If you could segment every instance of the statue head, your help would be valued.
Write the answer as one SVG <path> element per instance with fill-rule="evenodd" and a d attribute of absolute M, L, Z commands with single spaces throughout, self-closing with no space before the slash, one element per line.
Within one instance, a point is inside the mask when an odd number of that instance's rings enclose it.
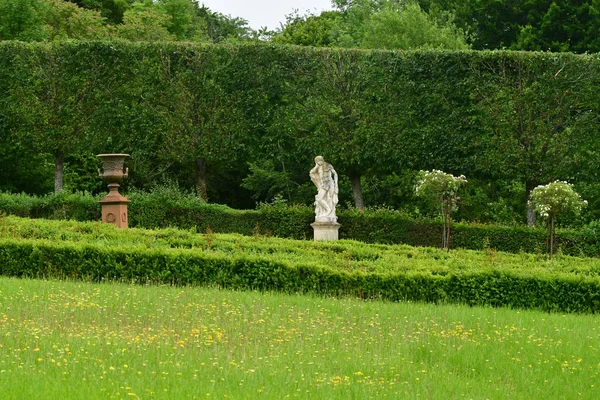
<path fill-rule="evenodd" d="M 314 160 L 317 165 L 321 165 L 325 163 L 324 158 L 321 156 L 316 156 Z"/>

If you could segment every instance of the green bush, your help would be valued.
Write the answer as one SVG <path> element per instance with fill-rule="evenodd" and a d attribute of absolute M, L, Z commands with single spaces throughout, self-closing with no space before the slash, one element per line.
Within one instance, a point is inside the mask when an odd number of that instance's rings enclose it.
<path fill-rule="evenodd" d="M 270 241 L 271 257 L 262 256 L 234 249 L 228 254 L 213 251 L 210 247 L 193 249 L 154 247 L 127 243 L 108 246 L 102 243 L 55 241 L 44 239 L 12 239 L 0 238 L 0 275 L 22 277 L 83 279 L 95 281 L 114 280 L 143 283 L 161 283 L 181 285 L 209 285 L 235 289 L 268 290 L 298 293 L 312 293 L 382 299 L 392 301 L 411 301 L 441 303 L 456 303 L 485 306 L 540 309 L 545 311 L 595 313 L 600 311 L 600 278 L 597 271 L 591 275 L 509 270 L 473 266 L 467 269 L 453 268 L 442 273 L 436 272 L 435 268 L 402 272 L 376 273 L 340 270 L 308 261 L 295 263 L 284 259 L 278 261 L 277 256 L 294 247 Z M 368 245 L 363 245 L 359 252 L 363 256 L 377 254 L 377 249 L 369 249 Z M 322 251 L 336 252 L 330 243 Z M 335 244 L 343 248 L 351 243 Z M 449 255 L 432 248 L 438 254 Z"/>
<path fill-rule="evenodd" d="M 150 229 L 173 227 L 184 229 L 193 229 L 198 232 L 235 233 L 246 235 L 257 234 L 296 239 L 311 239 L 313 234 L 310 224 L 314 221 L 314 211 L 308 206 L 278 204 L 263 204 L 256 210 L 235 210 L 223 205 L 207 204 L 192 195 L 177 193 L 164 189 L 154 193 L 136 192 L 127 195 L 131 202 L 129 210 L 130 226 Z M 404 213 L 384 208 L 365 210 L 348 209 L 338 211 L 338 220 L 341 224 L 340 238 L 370 243 L 395 244 L 401 243 L 416 246 L 439 246 L 442 230 L 441 222 L 428 219 L 415 219 Z M 486 248 L 515 253 L 545 253 L 548 247 L 546 231 L 542 228 L 534 229 L 519 225 L 511 226 L 460 222 L 452 224 L 451 248 L 459 248 L 480 250 Z M 87 194 L 62 192 L 57 195 L 38 197 L 0 193 L 0 211 L 9 214 L 32 218 L 71 219 L 86 221 L 100 220 L 100 205 L 96 202 L 100 199 Z M 556 246 L 565 255 L 600 257 L 600 244 L 596 229 L 591 228 L 579 230 L 557 229 Z"/>
<path fill-rule="evenodd" d="M 41 204 L 45 204 L 44 198 L 28 195 L 23 193 L 19 194 L 15 194 L 0 192 L 0 212 L 23 217 L 35 217 L 35 214 L 33 210 L 37 210 Z"/>

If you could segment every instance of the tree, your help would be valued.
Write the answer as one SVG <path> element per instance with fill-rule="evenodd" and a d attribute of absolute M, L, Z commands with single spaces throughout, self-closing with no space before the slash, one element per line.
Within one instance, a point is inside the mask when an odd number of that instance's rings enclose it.
<path fill-rule="evenodd" d="M 327 47 L 331 47 L 336 45 L 333 33 L 342 21 L 342 17 L 340 11 L 327 11 L 317 15 L 309 14 L 301 16 L 296 13 L 286 16 L 286 22 L 279 33 L 275 34 L 272 39 L 273 43 L 286 44 L 291 44 L 304 46 Z"/>
<path fill-rule="evenodd" d="M 177 41 L 208 41 L 207 26 L 206 21 L 201 19 L 196 12 L 197 8 L 196 3 L 190 0 L 158 0 L 157 4 L 165 13 L 171 17 L 168 27 L 169 33 L 174 36 Z"/>
<path fill-rule="evenodd" d="M 530 203 L 541 216 L 548 219 L 550 258 L 552 259 L 553 255 L 555 238 L 555 219 L 557 215 L 569 212 L 579 214 L 583 208 L 587 205 L 587 201 L 581 199 L 580 195 L 574 191 L 573 187 L 567 182 L 558 180 L 547 185 L 538 186 L 532 190 Z"/>
<path fill-rule="evenodd" d="M 45 21 L 48 34 L 46 39 L 53 40 L 77 39 L 80 40 L 96 40 L 108 38 L 109 34 L 108 30 L 104 23 L 104 19 L 98 11 L 83 9 L 72 3 L 61 0 L 45 0 L 49 6 Z"/>
<path fill-rule="evenodd" d="M 133 41 L 160 41 L 169 40 L 203 42 L 221 42 L 243 40 L 258 40 L 266 31 L 255 32 L 249 28 L 247 21 L 240 18 L 229 17 L 216 13 L 192 0 L 2 0 L 0 4 L 0 13 L 4 16 L 0 21 L 0 40 L 38 41 L 75 39 L 88 40 L 123 39 Z"/>
<path fill-rule="evenodd" d="M 47 154 L 32 152 L 11 129 L 14 125 L 9 110 L 12 105 L 11 100 L 8 95 L 0 96 L 0 191 L 10 191 L 14 193 L 46 194 L 53 187 L 53 171 L 47 167 L 52 161 Z M 0 93 L 8 94 L 12 87 L 14 75 L 19 72 L 14 67 L 14 58 L 18 55 L 16 50 L 23 45 L 17 42 L 4 42 L 0 48 Z"/>
<path fill-rule="evenodd" d="M 547 9 L 541 9 L 535 14 L 537 21 L 529 21 L 521 27 L 516 43 L 511 47 L 516 49 L 529 50 L 571 51 L 578 53 L 600 51 L 600 40 L 598 36 L 600 28 L 600 2 L 595 0 L 589 1 L 575 1 L 555 0 L 549 4 Z"/>
<path fill-rule="evenodd" d="M 44 25 L 48 4 L 43 0 L 2 0 L 0 4 L 0 40 L 40 41 L 47 39 L 47 33 Z"/>
<path fill-rule="evenodd" d="M 366 48 L 405 49 L 441 49 L 464 50 L 468 49 L 467 39 L 462 30 L 458 29 L 451 23 L 441 24 L 432 19 L 429 15 L 422 11 L 419 5 L 414 3 L 401 4 L 388 3 L 382 10 L 374 14 L 369 20 L 363 34 L 359 47 Z"/>
<path fill-rule="evenodd" d="M 8 0 L 0 4 L 0 12 L 4 17 L 0 21 L 0 40 L 10 40 L 37 41 L 74 39 L 83 40 L 95 40 L 108 38 L 108 32 L 104 19 L 98 11 L 83 9 L 70 2 L 62 0 Z"/>
<path fill-rule="evenodd" d="M 118 25 L 114 28 L 116 37 L 132 41 L 158 41 L 173 40 L 174 36 L 170 34 L 168 29 L 172 22 L 172 17 L 159 7 L 154 6 L 154 3 L 135 3 L 129 10 L 125 11 L 123 18 L 123 24 Z"/>
<path fill-rule="evenodd" d="M 442 234 L 442 249 L 449 250 L 450 246 L 450 234 L 451 218 L 452 212 L 456 210 L 460 199 L 458 195 L 460 188 L 468 182 L 463 175 L 457 177 L 439 170 L 431 171 L 420 171 L 415 189 L 417 196 L 424 197 L 438 206 L 441 213 L 443 225 Z"/>
<path fill-rule="evenodd" d="M 125 11 L 128 10 L 133 3 L 140 0 L 65 0 L 76 4 L 83 9 L 99 11 L 101 14 L 109 23 L 114 25 L 122 23 Z"/>
<path fill-rule="evenodd" d="M 219 43 L 231 41 L 248 40 L 253 37 L 253 31 L 248 25 L 248 21 L 238 17 L 234 17 L 226 16 L 220 13 L 211 11 L 211 10 L 203 5 L 204 6 L 196 8 L 196 12 L 199 17 L 206 25 L 207 33 L 210 40 L 214 43 Z"/>
<path fill-rule="evenodd" d="M 419 4 L 432 15 L 451 11 L 456 17 L 456 24 L 464 30 L 470 32 L 474 49 L 498 49 L 558 51 L 569 51 L 579 53 L 600 51 L 599 31 L 600 27 L 600 2 L 596 0 L 527 0 L 523 1 L 511 0 L 419 0 Z"/>
<path fill-rule="evenodd" d="M 319 17 L 311 14 L 301 17 L 296 14 L 288 16 L 286 24 L 273 38 L 273 42 L 303 45 L 353 48 L 388 49 L 468 49 L 467 38 L 463 31 L 455 27 L 451 16 L 445 14 L 443 18 L 434 18 L 423 11 L 417 3 L 411 1 L 403 2 L 392 0 L 357 0 L 353 1 L 333 1 L 338 10 L 320 13 Z"/>
<path fill-rule="evenodd" d="M 351 182 L 355 206 L 359 209 L 365 208 L 361 178 L 368 170 L 369 166 L 374 164 L 372 158 L 372 148 L 363 145 L 372 132 L 369 123 L 368 111 L 364 106 L 368 101 L 363 94 L 368 82 L 364 73 L 367 66 L 363 61 L 369 55 L 356 52 L 352 53 L 346 53 L 342 51 L 323 53 L 321 59 L 322 65 L 317 69 L 319 88 L 306 102 L 307 112 L 311 114 L 315 124 L 311 143 L 315 151 L 333 163 L 340 174 L 348 176 Z"/>
<path fill-rule="evenodd" d="M 149 85 L 154 89 L 144 94 L 144 104 L 160 116 L 159 122 L 168 142 L 164 143 L 164 150 L 170 153 L 174 159 L 184 163 L 191 162 L 194 167 L 196 191 L 202 199 L 208 200 L 208 176 L 210 168 L 226 161 L 231 162 L 235 160 L 239 141 L 235 139 L 237 131 L 236 126 L 243 118 L 239 115 L 240 109 L 233 104 L 240 98 L 231 94 L 230 90 L 235 90 L 235 79 L 230 73 L 236 66 L 235 54 L 224 49 L 220 51 L 212 51 L 206 48 L 180 48 L 160 52 L 158 62 L 150 63 L 150 67 L 158 66 L 158 69 L 144 71 L 145 79 L 154 81 Z"/>

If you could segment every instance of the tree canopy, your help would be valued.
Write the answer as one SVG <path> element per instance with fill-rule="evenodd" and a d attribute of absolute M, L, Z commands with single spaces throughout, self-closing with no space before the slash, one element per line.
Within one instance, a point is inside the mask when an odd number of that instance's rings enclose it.
<path fill-rule="evenodd" d="M 40 41 L 74 39 L 83 40 L 98 40 L 122 39 L 133 41 L 162 41 L 167 40 L 197 42 L 217 42 L 248 40 L 259 36 L 251 30 L 244 19 L 226 16 L 199 5 L 193 0 L 52 0 L 3 0 L 0 4 L 0 13 L 4 16 L 0 21 L 0 40 Z"/>
<path fill-rule="evenodd" d="M 468 49 L 467 37 L 463 31 L 454 25 L 451 18 L 434 17 L 423 11 L 417 2 L 410 1 L 406 2 L 394 0 L 355 0 L 351 2 L 345 1 L 334 1 L 337 10 L 322 13 L 318 16 L 309 14 L 302 17 L 297 14 L 290 15 L 285 26 L 273 38 L 273 42 L 280 43 L 325 47 L 403 49 Z"/>
<path fill-rule="evenodd" d="M 454 13 L 456 25 L 472 34 L 471 42 L 474 49 L 504 49 L 534 51 L 567 51 L 579 53 L 600 51 L 600 0 L 448 0 L 419 0 L 419 4 L 431 14 L 449 12 Z"/>
<path fill-rule="evenodd" d="M 1 0 L 0 5 L 0 40 L 39 41 L 73 39 L 85 40 L 98 39 L 121 39 L 137 41 L 173 40 L 178 41 L 224 43 L 252 40 L 270 40 L 275 43 L 322 47 L 405 49 L 440 49 L 461 50 L 469 48 L 477 50 L 497 49 L 585 53 L 600 52 L 600 0 L 338 0 L 332 0 L 333 10 L 318 14 L 309 13 L 302 15 L 296 12 L 288 16 L 286 22 L 276 32 L 251 30 L 246 20 L 237 16 L 228 16 L 215 12 L 193 0 Z"/>
<path fill-rule="evenodd" d="M 275 42 L 319 47 L 392 48 L 402 49 L 431 48 L 460 49 L 467 45 L 476 50 L 497 49 L 585 53 L 600 51 L 600 0 L 375 0 L 332 0 L 334 10 L 315 15 L 310 13 L 303 16 L 296 14 L 288 16 L 287 22 L 273 38 Z"/>

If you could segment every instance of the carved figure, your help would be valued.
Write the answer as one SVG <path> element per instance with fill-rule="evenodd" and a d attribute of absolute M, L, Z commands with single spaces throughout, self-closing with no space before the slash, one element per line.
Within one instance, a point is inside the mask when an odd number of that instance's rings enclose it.
<path fill-rule="evenodd" d="M 320 222 L 337 222 L 337 217 L 335 212 L 335 208 L 338 202 L 338 176 L 333 166 L 325 161 L 322 156 L 315 157 L 315 165 L 310 171 L 309 176 L 318 189 L 318 193 L 315 197 L 315 212 L 316 216 L 315 221 Z"/>

